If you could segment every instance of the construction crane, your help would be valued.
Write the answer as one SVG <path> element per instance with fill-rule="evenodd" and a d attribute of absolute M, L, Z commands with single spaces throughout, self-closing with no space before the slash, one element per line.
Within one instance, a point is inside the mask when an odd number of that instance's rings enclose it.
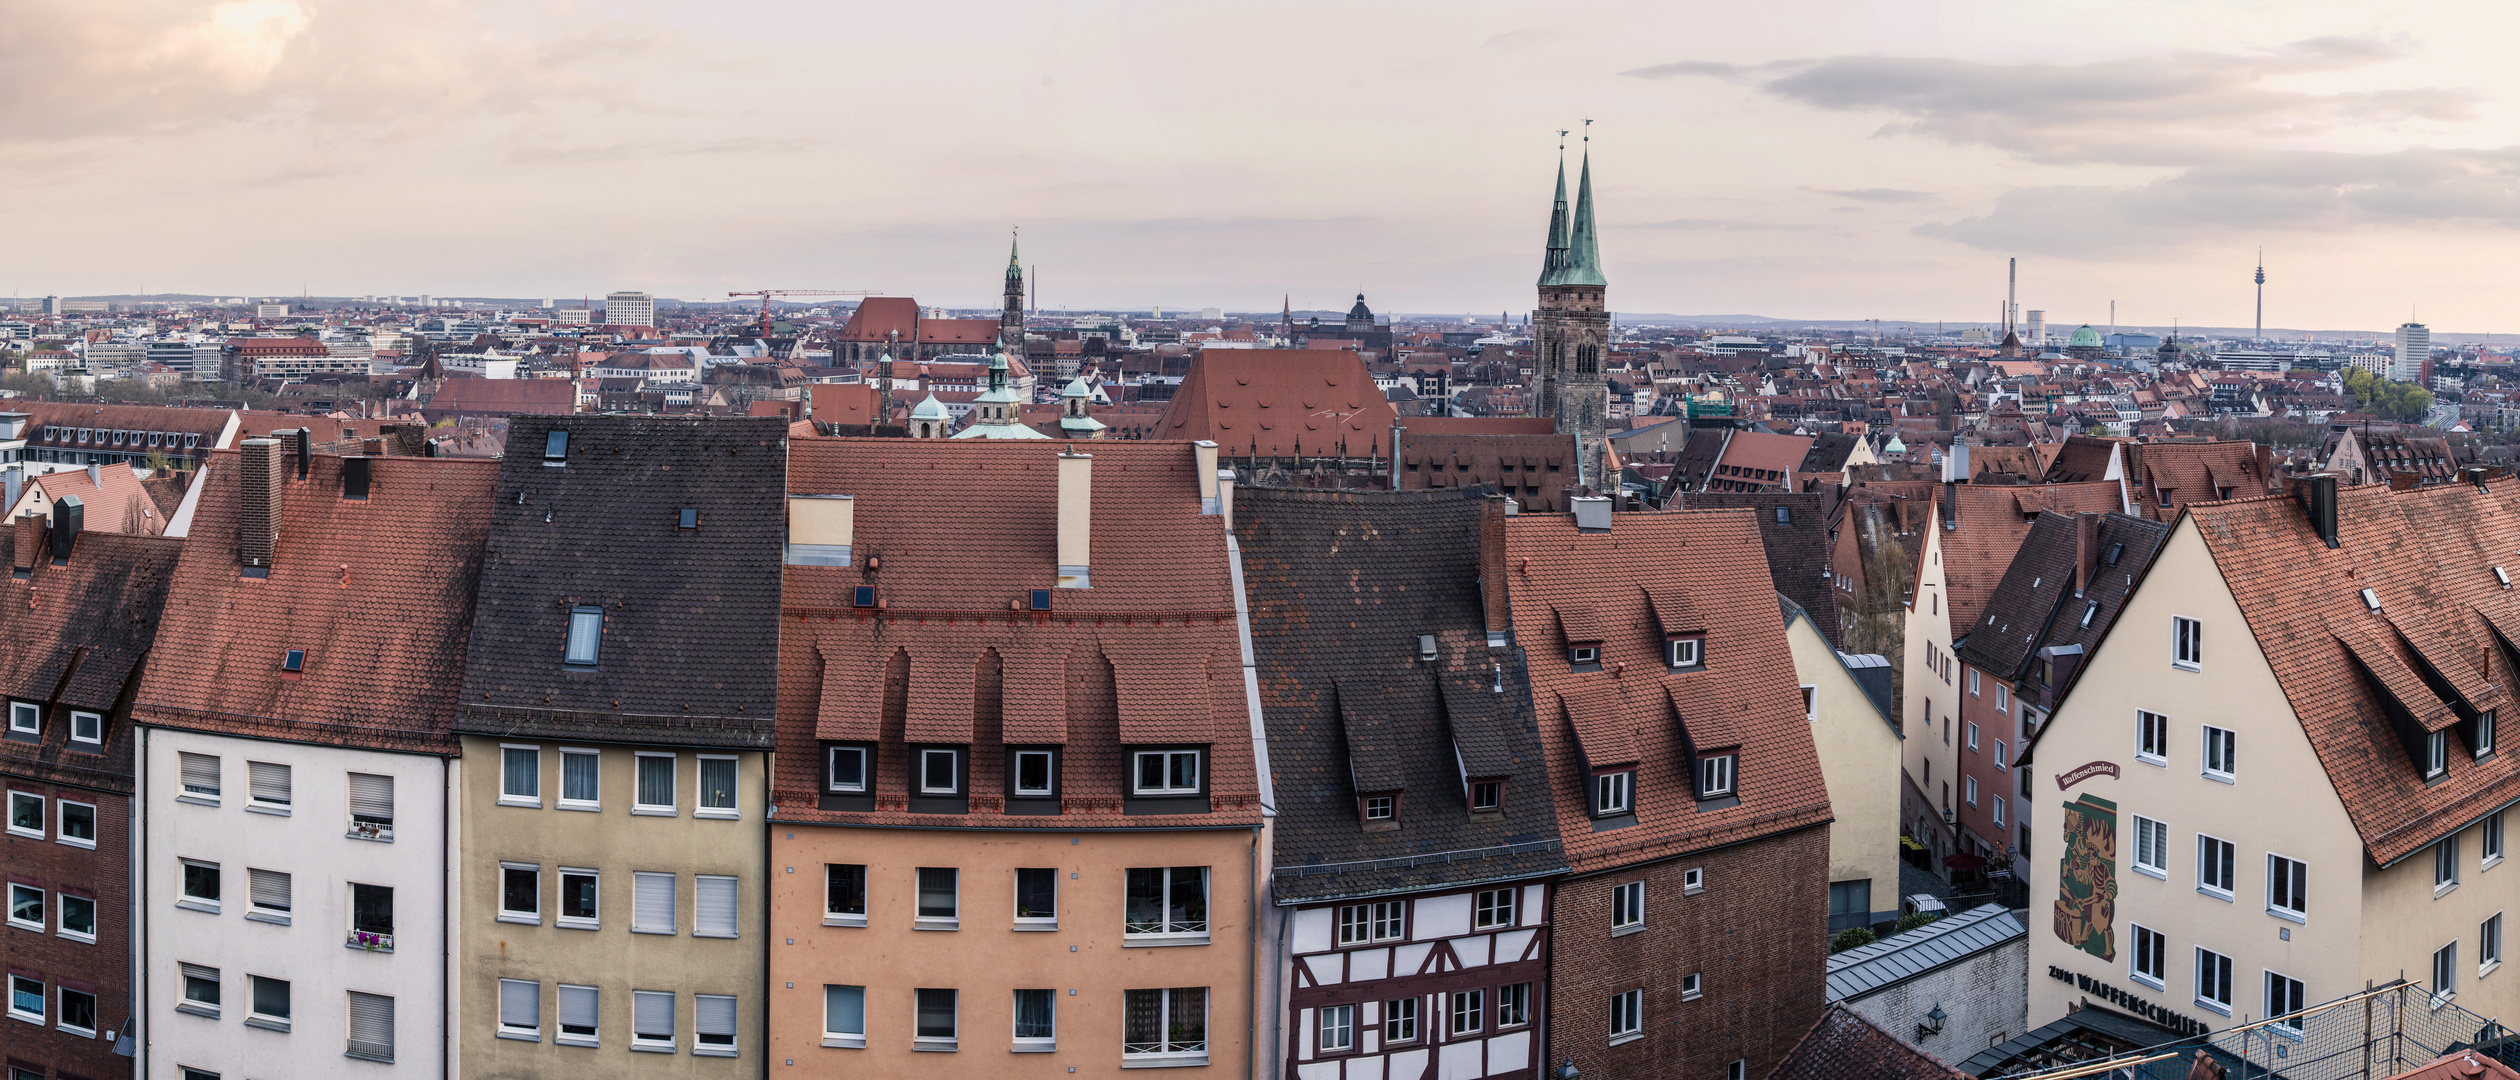
<path fill-rule="evenodd" d="M 847 296 L 863 297 L 884 295 L 881 291 L 864 290 L 846 291 L 803 289 L 766 289 L 728 292 L 728 297 L 757 296 L 761 298 L 759 313 L 759 335 L 766 343 L 770 332 L 770 312 L 769 305 L 772 297 L 806 296 L 838 297 Z"/>

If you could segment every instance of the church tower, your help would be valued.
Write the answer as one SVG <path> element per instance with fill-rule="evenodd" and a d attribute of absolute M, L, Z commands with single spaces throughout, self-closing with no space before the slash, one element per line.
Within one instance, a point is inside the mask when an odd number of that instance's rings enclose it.
<path fill-rule="evenodd" d="M 1024 276 L 1020 264 L 1016 241 L 1010 240 L 1010 261 L 1005 271 L 999 347 L 1017 356 L 1023 356 L 1025 348 L 1024 329 Z"/>
<path fill-rule="evenodd" d="M 1569 214 L 1562 160 L 1560 166 L 1543 270 L 1538 282 L 1539 305 L 1532 319 L 1536 392 L 1531 401 L 1532 415 L 1553 418 L 1557 433 L 1577 435 L 1580 482 L 1602 492 L 1616 493 L 1619 478 L 1605 475 L 1607 391 L 1602 362 L 1609 343 L 1609 314 L 1606 307 L 1606 281 L 1600 268 L 1587 145 L 1574 210 Z"/>

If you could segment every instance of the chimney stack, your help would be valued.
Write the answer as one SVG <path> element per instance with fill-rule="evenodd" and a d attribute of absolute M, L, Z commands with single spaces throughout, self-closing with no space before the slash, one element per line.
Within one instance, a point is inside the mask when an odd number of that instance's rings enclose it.
<path fill-rule="evenodd" d="M 1058 455 L 1057 517 L 1056 532 L 1057 588 L 1090 588 L 1091 473 L 1092 455 L 1071 451 Z"/>
<path fill-rule="evenodd" d="M 1487 648 L 1502 649 L 1509 645 L 1511 628 L 1510 589 L 1506 547 L 1507 520 L 1517 516 L 1517 505 L 1512 499 L 1500 496 L 1489 496 L 1482 500 L 1480 516 L 1480 579 Z"/>
<path fill-rule="evenodd" d="M 54 503 L 50 551 L 55 563 L 67 563 L 76 536 L 83 528 L 84 506 L 76 495 L 65 495 Z"/>
<path fill-rule="evenodd" d="M 293 436 L 296 465 L 297 479 L 302 481 L 309 478 L 311 470 L 312 441 L 310 428 L 302 426 L 295 431 Z"/>
<path fill-rule="evenodd" d="M 85 468 L 90 486 L 101 490 L 101 465 L 91 462 Z"/>
<path fill-rule="evenodd" d="M 2099 542 L 2100 514 L 2082 511 L 2075 516 L 2075 567 L 2074 590 L 2078 596 L 2086 592 L 2096 576 Z"/>
<path fill-rule="evenodd" d="M 281 504 L 284 480 L 281 443 L 278 438 L 248 439 L 240 443 L 240 513 L 238 538 L 240 562 L 246 576 L 267 577 L 275 552 L 281 524 Z"/>
<path fill-rule="evenodd" d="M 1194 467 L 1200 487 L 1201 512 L 1203 516 L 1217 515 L 1223 512 L 1218 479 L 1218 444 L 1210 440 L 1198 440 L 1193 443 L 1194 455 Z"/>
<path fill-rule="evenodd" d="M 47 520 L 43 514 L 30 513 L 16 518 L 12 523 L 14 548 L 12 561 L 14 574 L 20 579 L 31 576 L 31 570 L 41 557 Z"/>
<path fill-rule="evenodd" d="M 788 537 L 784 562 L 790 565 L 833 566 L 846 567 L 851 565 L 853 542 L 854 495 L 792 494 L 787 495 Z"/>

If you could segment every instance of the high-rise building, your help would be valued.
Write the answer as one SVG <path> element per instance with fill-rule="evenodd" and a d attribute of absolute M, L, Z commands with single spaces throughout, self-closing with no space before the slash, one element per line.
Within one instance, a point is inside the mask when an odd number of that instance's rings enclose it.
<path fill-rule="evenodd" d="M 2421 378 L 2423 366 L 2430 357 L 2430 332 L 2428 326 L 2411 321 L 2400 326 L 2396 333 L 2395 359 L 2389 377 L 2398 381 L 2416 381 Z"/>
<path fill-rule="evenodd" d="M 1533 415 L 1553 417 L 1558 433 L 1578 436 L 1578 482 L 1615 491 L 1615 478 L 1603 477 L 1607 392 L 1601 367 L 1610 322 L 1605 304 L 1606 284 L 1599 262 L 1587 149 L 1582 167 L 1578 198 L 1570 220 L 1561 161 L 1542 274 L 1537 282 L 1540 302 L 1534 318 L 1534 365 L 1538 392 L 1532 396 Z"/>
<path fill-rule="evenodd" d="M 607 294 L 606 305 L 604 311 L 604 322 L 609 325 L 640 326 L 654 326 L 654 299 L 651 294 L 633 291 L 615 291 Z"/>
<path fill-rule="evenodd" d="M 2026 313 L 2029 344 L 2035 347 L 2042 347 L 2047 344 L 2045 310 L 2031 310 Z"/>

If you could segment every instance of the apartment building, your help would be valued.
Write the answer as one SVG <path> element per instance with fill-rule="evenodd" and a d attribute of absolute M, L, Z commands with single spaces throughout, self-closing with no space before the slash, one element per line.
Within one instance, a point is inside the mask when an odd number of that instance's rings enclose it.
<path fill-rule="evenodd" d="M 128 713 L 143 663 L 153 645 L 168 584 L 182 546 L 177 540 L 76 530 L 74 508 L 57 504 L 51 523 L 39 516 L 14 519 L 4 534 L 11 574 L 0 597 L 0 633 L 11 645 L 0 673 L 9 719 L 0 740 L 0 783 L 7 801 L 0 856 L 7 868 L 7 926 L 0 929 L 0 963 L 8 978 L 5 1044 L 14 1079 L 129 1076 L 132 1063 L 115 1051 L 136 1033 L 131 912 L 131 859 L 134 740 Z"/>
<path fill-rule="evenodd" d="M 1270 933 L 1282 1036 L 1254 1076 L 1326 1080 L 1344 1076 L 1535 1076 L 1544 1065 L 1551 880 L 1567 868 L 1520 655 L 1489 640 L 1478 586 L 1481 501 L 1448 491 L 1366 492 L 1252 488 L 1236 492 L 1234 509 L 1276 800 L 1270 892 L 1282 929 Z"/>
<path fill-rule="evenodd" d="M 1571 515 L 1519 514 L 1501 498 L 1483 506 L 1481 578 L 1489 639 L 1518 650 L 1528 675 L 1548 790 L 1570 869 L 1550 896 L 1546 1060 L 1571 1061 L 1584 1073 L 1743 1080 L 1766 1075 L 1822 1009 L 1831 810 L 1811 729 L 1765 565 L 1755 515 L 1746 509 L 1614 514 L 1606 497 L 1578 497 Z"/>
<path fill-rule="evenodd" d="M 2499 712 L 2512 696 L 2520 614 L 2511 586 L 2520 536 L 2520 482 L 2503 479 L 2393 491 L 2320 474 L 2297 483 L 2299 494 L 2187 506 L 2079 681 L 2030 746 L 2040 799 L 2056 801 L 2062 852 L 2030 860 L 2033 904 L 2053 908 L 2032 934 L 2029 1023 L 2041 1024 L 2089 1001 L 2181 1030 L 2218 1029 L 2282 1014 L 2403 976 L 2479 1015 L 2513 1015 L 2520 991 L 2503 969 L 2508 808 L 2520 797 L 2520 763 L 2500 753 Z M 2281 1021 L 2256 1047 L 2290 1050 Z"/>
<path fill-rule="evenodd" d="M 680 420 L 649 417 L 515 417 L 502 458 L 478 608 L 455 723 L 467 762 L 457 835 L 460 1015 L 455 1040 L 464 1077 L 729 1077 L 762 1073 L 768 887 L 763 836 L 775 696 L 786 425 L 777 419 Z"/>
<path fill-rule="evenodd" d="M 145 1016 L 137 1069 L 152 1080 L 307 1075 L 353 1078 L 446 1075 L 450 803 L 460 771 L 450 724 L 494 487 L 494 463 L 473 460 L 315 455 L 305 441 L 258 438 L 212 455 L 166 609 L 156 651 L 132 712 L 140 731 L 137 915 Z"/>
<path fill-rule="evenodd" d="M 2051 714 L 2081 674 L 2081 664 L 2111 627 L 2169 531 L 2166 524 L 2134 515 L 2040 513 L 1980 615 L 1954 645 L 1960 693 L 1954 771 L 1962 790 L 1953 818 L 1962 850 L 1995 860 L 2017 859 L 2041 848 L 2034 841 L 2034 776 L 2018 763 L 2044 718 Z"/>
<path fill-rule="evenodd" d="M 789 450 L 787 552 L 780 629 L 779 749 L 771 826 L 770 1062 L 806 1074 L 962 1077 L 1200 1067 L 1250 1075 L 1275 1035 L 1254 1008 L 1262 911 L 1257 876 L 1270 859 L 1262 807 L 1270 787 L 1259 735 L 1226 501 L 1212 444 L 1097 441 L 1089 454 L 1046 443 L 796 437 Z"/>
<path fill-rule="evenodd" d="M 1829 930 L 1876 926 L 1898 918 L 1899 884 L 1898 817 L 1902 736 L 1894 719 L 1890 661 L 1877 654 L 1850 655 L 1834 648 L 1814 617 L 1781 593 L 1777 598 L 1793 666 L 1834 817 L 1829 832 Z"/>

